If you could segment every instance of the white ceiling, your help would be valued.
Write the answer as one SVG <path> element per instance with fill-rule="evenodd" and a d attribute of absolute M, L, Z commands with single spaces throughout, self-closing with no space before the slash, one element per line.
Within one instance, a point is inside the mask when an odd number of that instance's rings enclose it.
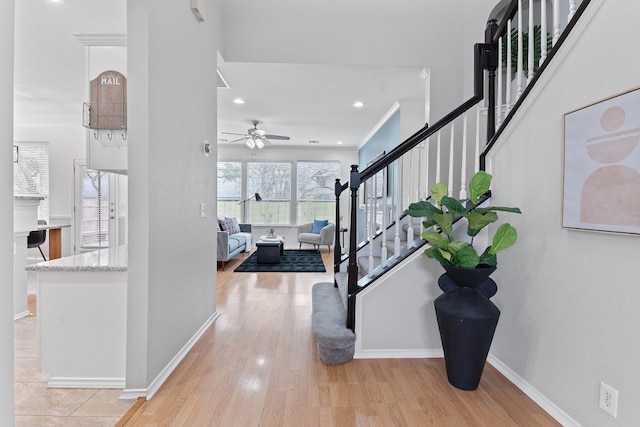
<path fill-rule="evenodd" d="M 271 141 L 275 145 L 310 146 L 309 141 L 319 141 L 311 146 L 332 147 L 340 140 L 344 146 L 358 146 L 366 136 L 398 100 L 424 99 L 426 81 L 419 75 L 422 69 L 411 67 L 349 66 L 329 65 L 236 63 L 219 63 L 219 69 L 230 87 L 226 89 L 218 89 L 218 132 L 245 133 L 252 120 L 260 120 L 259 126 L 269 134 L 291 136 L 291 141 Z M 246 104 L 238 105 L 231 102 L 236 98 L 242 98 Z M 238 138 L 231 135 L 220 134 L 221 138 L 232 140 Z M 362 108 L 356 108 L 352 105 L 358 100 L 365 104 Z"/>
<path fill-rule="evenodd" d="M 275 35 L 270 34 L 273 52 L 264 44 L 254 51 L 257 62 L 250 61 L 255 34 L 247 33 L 248 40 L 242 40 L 235 22 L 244 19 L 243 10 L 266 14 L 269 9 L 255 10 L 251 5 L 262 4 L 256 0 L 232 1 L 225 0 L 225 57 L 236 58 L 243 62 L 226 62 L 219 56 L 219 69 L 231 88 L 218 90 L 218 131 L 221 138 L 232 139 L 220 132 L 245 133 L 252 120 L 259 120 L 266 133 L 291 136 L 291 141 L 272 141 L 274 145 L 317 146 L 308 144 L 310 140 L 319 141 L 322 147 L 331 147 L 341 140 L 344 146 L 358 146 L 397 100 L 420 100 L 425 98 L 425 80 L 420 77 L 426 56 L 438 56 L 443 47 L 438 43 L 436 50 L 420 43 L 397 43 L 407 50 L 399 53 L 391 44 L 383 44 L 382 40 L 394 32 L 415 40 L 415 34 L 397 29 L 409 25 L 425 33 L 419 37 L 427 39 L 447 31 L 433 8 L 446 8 L 423 0 L 398 0 L 406 6 L 402 13 L 409 22 L 394 22 L 395 28 L 380 28 L 380 22 L 391 9 L 387 0 L 357 1 L 340 3 L 341 16 L 333 27 L 327 27 L 327 22 L 314 24 L 326 27 L 325 33 L 339 33 L 343 39 L 353 33 L 357 43 L 349 43 L 348 49 L 353 49 L 351 65 L 336 63 L 336 58 L 343 62 L 347 51 L 340 50 L 337 38 L 328 38 L 329 48 L 322 46 L 324 36 L 319 33 L 313 47 L 307 45 L 304 50 L 284 50 Z M 112 2 L 101 0 L 68 0 L 61 4 L 54 4 L 47 0 L 18 0 L 16 4 L 16 33 L 15 118 L 17 126 L 41 126 L 68 121 L 80 124 L 79 112 L 86 96 L 85 48 L 73 37 L 73 33 L 110 34 L 126 33 L 126 9 L 124 1 Z M 254 20 L 253 30 L 260 32 L 273 21 L 266 17 L 260 22 Z M 323 20 L 333 20 L 337 3 L 332 1 Z M 354 23 L 368 30 L 375 22 L 375 31 L 368 35 L 351 28 Z M 299 0 L 277 0 L 281 7 L 291 8 Z M 448 14 L 459 12 L 458 1 L 446 6 Z M 297 63 L 302 58 L 311 63 L 314 56 L 323 64 Z M 375 40 L 381 48 L 366 47 L 367 40 Z M 243 106 L 231 102 L 237 96 L 247 101 Z M 364 102 L 364 108 L 356 109 L 352 104 L 358 100 Z M 426 10 L 431 12 L 432 29 L 427 21 Z M 280 34 L 282 40 L 296 38 L 286 34 Z M 310 13 L 299 6 L 295 13 Z M 332 56 L 326 52 L 332 49 L 341 54 Z M 314 5 L 313 13 L 320 17 L 320 10 Z M 312 35 L 318 29 L 308 22 Z M 271 57 L 275 63 L 264 63 L 265 57 Z M 451 43 L 458 43 L 454 30 Z M 360 14 L 362 7 L 368 8 L 367 14 Z M 421 19 L 422 25 L 418 25 L 412 19 Z M 413 13 L 422 14 L 422 18 L 414 18 Z M 356 65 L 367 63 L 368 56 L 372 65 Z M 442 55 L 439 61 L 449 61 Z M 374 4 L 387 6 L 374 8 Z"/>

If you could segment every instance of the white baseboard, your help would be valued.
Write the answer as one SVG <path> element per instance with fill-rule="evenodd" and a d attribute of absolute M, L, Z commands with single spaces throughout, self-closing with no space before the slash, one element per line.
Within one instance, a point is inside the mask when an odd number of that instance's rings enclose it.
<path fill-rule="evenodd" d="M 71 388 L 76 389 L 87 388 L 110 389 L 121 389 L 125 387 L 125 378 L 81 378 L 59 377 L 49 377 L 47 384 L 47 388 Z"/>
<path fill-rule="evenodd" d="M 147 389 L 126 389 L 119 395 L 119 400 L 124 400 L 137 399 L 141 397 L 146 397 L 147 395 Z"/>
<path fill-rule="evenodd" d="M 145 397 L 149 401 L 163 384 L 178 365 L 202 336 L 214 321 L 219 317 L 219 313 L 216 311 L 200 328 L 164 368 L 149 385 L 146 389 L 125 389 L 120 396 L 119 399 L 132 399 L 141 397 Z"/>
<path fill-rule="evenodd" d="M 443 349 L 422 349 L 418 350 L 410 349 L 392 349 L 388 350 L 357 350 L 353 358 L 358 359 L 397 358 L 443 358 Z"/>
<path fill-rule="evenodd" d="M 490 353 L 486 360 L 503 375 L 543 409 L 564 427 L 581 427 L 581 425 L 530 384 L 497 358 Z"/>

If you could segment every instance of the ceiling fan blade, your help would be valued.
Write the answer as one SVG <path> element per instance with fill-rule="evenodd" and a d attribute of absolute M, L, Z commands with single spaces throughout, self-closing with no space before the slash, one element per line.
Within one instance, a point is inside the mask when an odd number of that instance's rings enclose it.
<path fill-rule="evenodd" d="M 221 134 L 236 135 L 246 136 L 246 134 L 244 133 L 235 133 L 225 132 L 221 132 Z"/>
<path fill-rule="evenodd" d="M 245 140 L 250 138 L 252 137 L 246 136 L 245 137 L 237 139 L 230 141 L 228 142 L 232 143 Z"/>
<path fill-rule="evenodd" d="M 265 138 L 267 138 L 275 140 L 290 140 L 290 137 L 286 136 L 274 135 L 264 135 Z"/>

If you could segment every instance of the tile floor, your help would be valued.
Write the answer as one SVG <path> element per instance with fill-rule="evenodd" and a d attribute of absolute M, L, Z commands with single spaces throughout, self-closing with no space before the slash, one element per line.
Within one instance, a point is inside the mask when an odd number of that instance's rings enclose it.
<path fill-rule="evenodd" d="M 76 427 L 88 427 L 115 426 L 136 400 L 118 400 L 122 390 L 90 389 L 47 389 L 46 378 L 38 372 L 37 349 L 36 345 L 37 317 L 34 315 L 15 320 L 15 370 L 14 374 L 15 394 L 15 427 L 65 426 Z M 29 295 L 29 308 L 31 313 L 35 313 L 35 295 Z"/>

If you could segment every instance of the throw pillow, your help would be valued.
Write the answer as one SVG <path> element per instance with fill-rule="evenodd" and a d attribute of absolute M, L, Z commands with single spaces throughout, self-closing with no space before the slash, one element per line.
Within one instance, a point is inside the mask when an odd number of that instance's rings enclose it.
<path fill-rule="evenodd" d="M 220 224 L 223 231 L 228 231 L 229 235 L 236 234 L 238 231 L 235 230 L 234 222 L 230 219 L 226 219 L 222 221 L 221 220 Z"/>
<path fill-rule="evenodd" d="M 322 229 L 327 225 L 328 225 L 328 220 L 320 220 L 314 219 L 314 225 L 313 223 L 312 233 L 319 234 L 320 234 Z"/>
<path fill-rule="evenodd" d="M 222 223 L 226 218 L 224 216 L 218 215 L 217 219 L 219 227 L 219 231 L 225 231 L 222 227 Z"/>
<path fill-rule="evenodd" d="M 241 231 L 240 227 L 236 218 L 237 217 L 231 217 L 233 218 L 228 218 L 226 219 L 231 219 L 234 225 L 234 229 L 235 233 L 240 233 Z"/>

